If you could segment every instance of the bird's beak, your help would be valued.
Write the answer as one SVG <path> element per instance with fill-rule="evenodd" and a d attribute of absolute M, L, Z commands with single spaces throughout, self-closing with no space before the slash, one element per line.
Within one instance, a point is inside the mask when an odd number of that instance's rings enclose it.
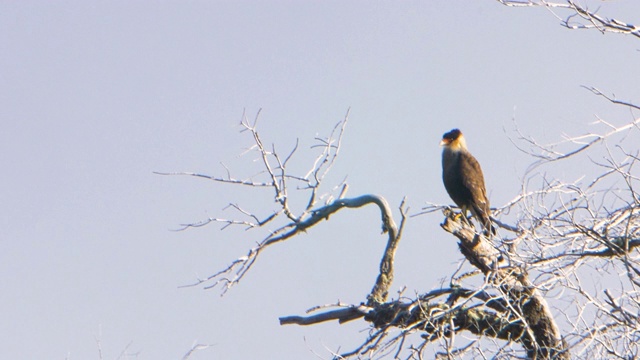
<path fill-rule="evenodd" d="M 450 141 L 447 139 L 442 139 L 439 145 L 441 146 L 445 146 L 450 144 Z"/>

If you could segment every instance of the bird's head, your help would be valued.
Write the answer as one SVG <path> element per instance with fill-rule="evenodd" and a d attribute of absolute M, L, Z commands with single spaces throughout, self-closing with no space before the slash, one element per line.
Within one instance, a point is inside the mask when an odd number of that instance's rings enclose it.
<path fill-rule="evenodd" d="M 466 142 L 464 137 L 462 133 L 459 129 L 454 129 L 444 134 L 440 144 L 442 146 L 446 149 L 449 149 L 454 151 L 458 151 L 466 148 Z"/>

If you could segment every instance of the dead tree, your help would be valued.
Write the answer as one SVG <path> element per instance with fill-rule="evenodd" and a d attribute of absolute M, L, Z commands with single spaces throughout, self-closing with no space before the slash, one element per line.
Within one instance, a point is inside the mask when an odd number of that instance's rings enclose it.
<path fill-rule="evenodd" d="M 453 274 L 449 285 L 411 299 L 387 299 L 394 274 L 394 258 L 407 218 L 407 206 L 401 202 L 399 225 L 394 221 L 392 209 L 384 198 L 374 195 L 347 197 L 348 186 L 344 182 L 324 192 L 323 180 L 339 154 L 349 114 L 337 124 L 327 138 L 317 138 L 319 153 L 306 174 L 289 174 L 286 165 L 298 149 L 298 145 L 284 157 L 280 156 L 273 145 L 265 146 L 257 130 L 259 114 L 252 123 L 243 116 L 242 127 L 250 133 L 255 145 L 250 149 L 261 159 L 264 177 L 259 180 L 252 178 L 217 177 L 194 173 L 181 174 L 239 186 L 263 187 L 272 191 L 280 210 L 261 218 L 235 204 L 229 206 L 245 218 L 237 219 L 210 218 L 200 223 L 184 224 L 185 228 L 215 223 L 252 229 L 282 221 L 278 227 L 226 268 L 194 283 L 207 288 L 220 287 L 223 294 L 243 278 L 265 249 L 309 230 L 340 210 L 374 205 L 380 210 L 382 231 L 389 237 L 371 293 L 359 304 L 337 304 L 310 309 L 311 315 L 280 317 L 281 324 L 310 325 L 333 320 L 340 323 L 361 319 L 371 324 L 371 333 L 361 346 L 345 353 L 335 354 L 335 358 L 378 358 L 390 354 L 420 359 L 430 345 L 435 345 L 442 357 L 482 356 L 490 350 L 495 358 L 518 356 L 535 359 L 597 358 L 615 356 L 626 358 L 639 352 L 636 344 L 640 331 L 637 316 L 640 311 L 640 268 L 636 248 L 640 243 L 640 196 L 636 191 L 637 176 L 632 171 L 639 153 L 624 150 L 624 144 L 638 141 L 640 118 L 620 127 L 600 121 L 607 131 L 567 138 L 558 143 L 545 145 L 516 131 L 515 145 L 535 158 L 520 192 L 514 199 L 494 212 L 494 219 L 501 229 L 502 237 L 487 238 L 461 219 L 448 206 L 430 205 L 422 213 L 444 212 L 445 220 L 440 226 L 457 240 L 460 252 L 471 268 L 463 274 Z M 588 181 L 570 183 L 542 176 L 539 169 L 559 162 L 584 161 L 584 155 L 605 149 L 605 162 L 590 162 L 601 171 Z M 591 276 L 618 275 L 619 286 L 605 289 L 600 293 L 584 282 L 585 273 Z M 307 193 L 306 206 L 296 212 L 289 203 L 291 185 Z M 590 90 L 616 104 L 634 109 L 640 107 L 606 96 L 595 88 Z M 463 332 L 473 334 L 479 339 L 460 345 L 456 335 Z M 560 295 L 571 298 L 569 305 L 558 303 Z M 615 185 L 615 177 L 624 181 L 625 187 Z M 618 150 L 617 155 L 611 148 L 611 140 Z M 543 185 L 533 188 L 531 184 L 539 181 Z M 593 268 L 605 270 L 594 274 Z"/>
<path fill-rule="evenodd" d="M 544 144 L 515 130 L 514 146 L 534 159 L 524 177 L 521 190 L 511 201 L 495 210 L 493 216 L 502 233 L 499 237 L 485 238 L 446 205 L 429 204 L 419 215 L 444 213 L 443 230 L 452 235 L 467 266 L 451 275 L 449 285 L 411 298 L 389 299 L 389 290 L 394 278 L 394 256 L 408 218 L 408 208 L 403 200 L 399 206 L 399 224 L 394 220 L 392 209 L 383 197 L 369 194 L 347 198 L 348 186 L 346 181 L 329 188 L 323 181 L 340 153 L 349 113 L 335 126 L 327 138 L 316 138 L 318 154 L 306 173 L 291 173 L 286 166 L 298 150 L 298 143 L 284 156 L 272 145 L 265 145 L 257 129 L 259 114 L 250 122 L 245 115 L 240 125 L 251 135 L 254 145 L 246 152 L 258 155 L 262 169 L 261 176 L 234 178 L 228 168 L 226 176 L 217 177 L 198 173 L 176 173 L 239 186 L 258 187 L 271 191 L 278 206 L 274 213 L 259 216 L 235 203 L 228 206 L 240 216 L 230 219 L 212 217 L 197 223 L 184 224 L 184 229 L 215 223 L 252 229 L 274 228 L 244 255 L 231 262 L 227 267 L 189 286 L 220 287 L 222 295 L 243 279 L 267 247 L 282 243 L 326 221 L 340 210 L 375 205 L 380 211 L 382 232 L 389 236 L 371 292 L 361 303 L 312 307 L 305 316 L 280 317 L 280 324 L 311 325 L 327 321 L 342 323 L 359 319 L 370 324 L 371 332 L 358 348 L 336 355 L 335 359 L 384 357 L 422 359 L 428 347 L 436 351 L 436 358 L 491 357 L 496 359 L 518 357 L 533 359 L 608 358 L 634 359 L 640 352 L 640 255 L 640 198 L 636 168 L 639 160 L 640 119 L 633 115 L 640 106 L 609 96 L 595 88 L 587 88 L 594 94 L 630 110 L 633 118 L 619 125 L 599 119 L 596 130 L 582 135 L 568 136 L 555 143 Z M 523 7 L 541 6 L 551 11 L 565 27 L 572 29 L 594 29 L 640 37 L 640 28 L 626 22 L 603 16 L 573 1 L 497 0 L 504 5 Z M 582 170 L 591 174 L 572 181 L 550 175 L 557 164 L 567 165 L 578 161 Z M 306 196 L 303 208 L 292 207 L 290 189 L 301 190 Z M 460 340 L 462 333 L 475 335 L 475 340 Z"/>

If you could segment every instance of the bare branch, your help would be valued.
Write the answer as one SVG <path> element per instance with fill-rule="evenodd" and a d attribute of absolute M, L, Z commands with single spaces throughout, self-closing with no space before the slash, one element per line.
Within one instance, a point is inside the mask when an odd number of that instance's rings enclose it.
<path fill-rule="evenodd" d="M 581 6 L 574 1 L 570 0 L 563 2 L 552 2 L 544 0 L 496 0 L 502 4 L 511 7 L 543 7 L 551 11 L 553 15 L 561 21 L 561 25 L 570 29 L 595 29 L 603 33 L 607 32 L 627 34 L 640 38 L 640 27 L 618 20 L 601 16 L 585 7 Z M 569 14 L 564 18 L 554 12 L 554 9 L 568 10 Z"/>
<path fill-rule="evenodd" d="M 619 100 L 614 97 L 609 96 L 603 93 L 598 89 L 594 87 L 582 86 L 596 95 L 603 97 L 612 103 L 625 106 L 633 109 L 640 110 L 640 105 L 637 105 L 630 102 Z M 626 125 L 625 129 L 626 128 L 637 126 L 640 119 L 632 123 Z"/>
<path fill-rule="evenodd" d="M 333 320 L 337 320 L 340 322 L 346 322 L 364 316 L 373 309 L 364 305 L 356 306 L 353 305 L 345 308 L 322 313 L 315 315 L 305 317 L 299 316 L 294 316 L 280 317 L 279 320 L 281 325 L 287 325 L 291 324 L 302 325 L 310 325 Z"/>
<path fill-rule="evenodd" d="M 182 358 L 182 360 L 188 360 L 191 356 L 194 353 L 198 351 L 204 350 L 208 348 L 213 346 L 214 345 L 206 344 L 201 344 L 194 342 L 191 348 Z"/>
<path fill-rule="evenodd" d="M 262 187 L 271 186 L 273 185 L 268 183 L 262 182 L 256 182 L 249 179 L 243 180 L 231 178 L 232 177 L 224 178 L 216 177 L 203 174 L 188 172 L 153 172 L 154 174 L 161 175 L 182 175 L 198 177 L 207 179 L 218 182 L 243 185 L 255 187 Z"/>

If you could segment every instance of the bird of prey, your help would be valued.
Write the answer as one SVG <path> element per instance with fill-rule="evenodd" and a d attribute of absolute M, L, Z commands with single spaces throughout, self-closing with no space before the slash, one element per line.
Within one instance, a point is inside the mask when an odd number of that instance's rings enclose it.
<path fill-rule="evenodd" d="M 451 198 L 461 210 L 466 220 L 467 210 L 479 221 L 486 234 L 496 234 L 496 229 L 492 226 L 490 218 L 490 205 L 486 193 L 483 173 L 479 164 L 475 157 L 467 150 L 465 138 L 459 129 L 453 129 L 443 135 L 440 145 L 443 146 L 442 160 L 443 174 L 443 182 L 448 193 Z"/>

